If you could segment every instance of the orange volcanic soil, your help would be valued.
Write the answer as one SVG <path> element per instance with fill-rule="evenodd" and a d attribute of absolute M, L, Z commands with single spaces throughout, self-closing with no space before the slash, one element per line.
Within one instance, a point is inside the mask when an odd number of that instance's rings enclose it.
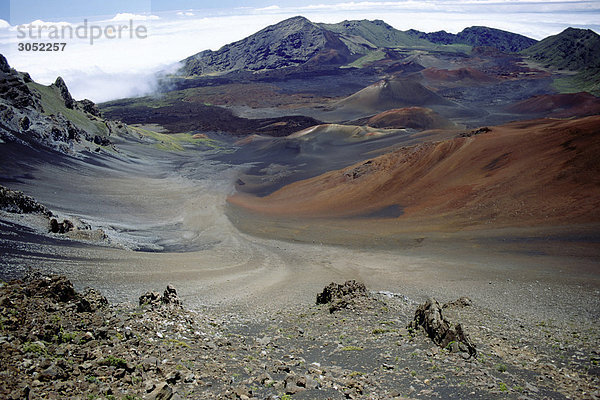
<path fill-rule="evenodd" d="M 384 219 L 411 229 L 417 226 L 451 226 L 455 227 L 512 226 L 583 223 L 600 221 L 600 115 L 574 120 L 559 120 L 549 119 L 518 122 L 492 128 L 490 132 L 438 142 L 426 143 L 404 148 L 352 166 L 288 185 L 265 197 L 259 198 L 244 194 L 237 194 L 229 198 L 229 203 L 257 213 L 282 217 L 323 218 L 368 216 L 390 207 L 397 207 L 404 214 Z"/>
<path fill-rule="evenodd" d="M 535 96 L 512 105 L 507 108 L 507 111 L 522 114 L 543 114 L 559 118 L 566 118 L 574 116 L 584 116 L 600 114 L 600 98 L 594 96 L 586 92 L 567 94 L 543 95 Z"/>
<path fill-rule="evenodd" d="M 368 120 L 367 125 L 377 128 L 397 128 L 395 129 L 409 128 L 418 130 L 439 129 L 447 129 L 455 127 L 453 123 L 439 114 L 428 108 L 420 107 L 408 107 L 406 108 L 394 109 L 383 112 L 374 116 Z"/>

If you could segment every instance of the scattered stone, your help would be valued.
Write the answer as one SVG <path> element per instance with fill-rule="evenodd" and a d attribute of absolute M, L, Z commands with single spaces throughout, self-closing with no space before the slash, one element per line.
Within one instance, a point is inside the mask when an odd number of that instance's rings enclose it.
<path fill-rule="evenodd" d="M 104 308 L 108 306 L 108 300 L 97 291 L 91 288 L 86 288 L 84 292 L 80 297 L 77 307 L 78 312 L 93 312 L 99 309 Z M 100 337 L 105 337 L 108 329 L 107 327 L 102 327 L 97 330 Z"/>
<path fill-rule="evenodd" d="M 575 336 L 573 326 L 563 334 L 571 340 L 564 351 L 547 346 L 562 334 L 547 324 L 539 332 L 517 328 L 528 321 L 515 321 L 515 331 L 506 328 L 512 323 L 477 305 L 459 309 L 461 303 L 443 308 L 433 300 L 422 306 L 423 314 L 437 313 L 436 324 L 454 330 L 441 312 L 459 315 L 481 343 L 486 356 L 481 362 L 471 362 L 435 347 L 425 335 L 415 335 L 404 329 L 407 321 L 416 315 L 413 305 L 399 297 L 387 297 L 384 302 L 375 296 L 357 295 L 359 308 L 337 313 L 322 312 L 319 306 L 302 306 L 284 313 L 254 318 L 233 313 L 223 316 L 223 310 L 206 309 L 191 311 L 165 305 L 163 298 L 176 303 L 176 292 L 172 287 L 154 297 L 155 306 L 141 310 L 131 305 L 108 305 L 105 298 L 95 291 L 74 292 L 68 280 L 32 272 L 22 280 L 0 284 L 0 395 L 1 399 L 50 398 L 73 398 L 202 399 L 249 399 L 312 398 L 384 399 L 414 397 L 490 398 L 505 395 L 509 397 L 556 398 L 594 398 L 597 392 L 597 375 L 589 373 L 599 358 L 596 348 L 597 334 L 587 327 Z M 508 366 L 510 372 L 502 374 L 503 384 L 499 379 L 500 366 Z M 551 357 L 566 352 L 572 356 L 560 361 Z M 539 337 L 534 346 L 529 345 L 533 337 Z"/>
<path fill-rule="evenodd" d="M 155 389 L 148 395 L 147 400 L 170 400 L 173 396 L 173 389 L 165 382 L 164 382 L 157 385 Z"/>
<path fill-rule="evenodd" d="M 479 134 L 491 132 L 491 129 L 487 127 L 483 127 L 478 129 L 469 131 L 470 132 L 463 133 L 458 136 L 462 137 L 469 137 L 479 135 Z"/>

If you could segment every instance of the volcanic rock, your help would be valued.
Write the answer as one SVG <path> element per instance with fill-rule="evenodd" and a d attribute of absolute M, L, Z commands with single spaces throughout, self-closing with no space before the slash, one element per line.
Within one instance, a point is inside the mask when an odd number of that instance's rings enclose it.
<path fill-rule="evenodd" d="M 354 303 L 357 298 L 362 298 L 367 297 L 367 291 L 365 286 L 363 283 L 353 280 L 349 280 L 342 284 L 338 284 L 333 282 L 326 286 L 322 292 L 317 295 L 316 304 L 329 304 L 329 311 L 332 313 L 340 309 L 347 308 L 349 305 Z"/>
<path fill-rule="evenodd" d="M 65 82 L 64 82 L 63 78 L 59 76 L 56 80 L 53 85 L 54 86 L 58 88 L 63 99 L 66 107 L 70 109 L 73 109 L 75 102 L 70 93 Z"/>
<path fill-rule="evenodd" d="M 1 210 L 13 213 L 24 214 L 33 213 L 42 214 L 50 217 L 52 214 L 45 206 L 39 203 L 32 198 L 19 191 L 15 191 L 2 186 L 0 186 L 0 210 Z"/>
<path fill-rule="evenodd" d="M 468 353 L 469 357 L 476 357 L 477 353 L 475 346 L 470 340 L 462 328 L 461 324 L 455 324 L 453 327 L 451 322 L 444 318 L 440 304 L 434 299 L 428 299 L 425 303 L 419 306 L 416 311 L 414 319 L 408 327 L 415 329 L 422 328 L 432 341 L 443 348 L 447 348 L 453 352 L 461 352 Z"/>
<path fill-rule="evenodd" d="M 172 285 L 168 285 L 162 296 L 159 292 L 152 292 L 148 291 L 139 297 L 139 306 L 148 305 L 153 307 L 157 307 L 162 305 L 169 306 L 174 306 L 181 307 L 182 303 L 177 294 L 176 289 Z"/>

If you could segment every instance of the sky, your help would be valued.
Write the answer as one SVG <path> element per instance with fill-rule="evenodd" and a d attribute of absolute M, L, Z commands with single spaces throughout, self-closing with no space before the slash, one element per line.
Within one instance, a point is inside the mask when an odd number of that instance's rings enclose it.
<path fill-rule="evenodd" d="M 568 27 L 587 28 L 600 32 L 600 1 L 566 0 L 427 0 L 374 1 L 310 0 L 301 2 L 296 0 L 210 1 L 168 0 L 0 0 L 0 51 L 17 70 L 29 72 L 35 81 L 45 84 L 51 84 L 60 74 L 76 99 L 88 98 L 96 102 L 151 93 L 155 88 L 155 72 L 176 69 L 180 60 L 206 49 L 217 49 L 226 44 L 243 38 L 267 26 L 296 15 L 302 15 L 315 22 L 339 22 L 346 19 L 381 19 L 400 30 L 415 29 L 428 32 L 443 30 L 455 33 L 469 26 L 483 25 L 522 34 L 537 39 L 558 33 Z M 19 46 L 35 42 L 66 43 L 64 50 L 55 52 L 19 51 Z"/>

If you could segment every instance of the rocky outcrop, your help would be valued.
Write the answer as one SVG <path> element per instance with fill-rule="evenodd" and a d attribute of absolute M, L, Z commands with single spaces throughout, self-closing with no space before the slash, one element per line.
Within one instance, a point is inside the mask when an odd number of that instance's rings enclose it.
<path fill-rule="evenodd" d="M 0 55 L 0 71 L 5 73 L 9 73 L 11 68 L 10 67 L 6 58 L 1 54 Z"/>
<path fill-rule="evenodd" d="M 367 297 L 368 293 L 364 284 L 353 280 L 349 280 L 342 284 L 338 284 L 333 282 L 326 286 L 321 293 L 317 295 L 316 304 L 320 304 L 329 305 L 329 311 L 332 313 L 336 311 L 350 306 L 356 303 L 356 301 Z"/>
<path fill-rule="evenodd" d="M 27 85 L 23 74 L 20 74 L 9 66 L 6 58 L 0 54 L 0 63 L 2 66 L 0 69 L 0 98 L 2 98 L 6 104 L 4 107 L 0 107 L 0 111 L 6 111 L 6 105 L 18 108 L 23 108 L 30 107 L 42 112 L 43 110 L 39 101 L 40 95 L 31 91 Z"/>
<path fill-rule="evenodd" d="M 10 400 L 46 398 L 51 399 L 225 399 L 395 399 L 418 398 L 583 398 L 596 399 L 600 395 L 595 364 L 600 360 L 596 346 L 598 334 L 591 320 L 589 326 L 577 327 L 572 324 L 558 337 L 560 331 L 546 325 L 543 329 L 522 329 L 536 326 L 537 320 L 509 320 L 475 304 L 461 308 L 468 301 L 461 299 L 443 310 L 461 313 L 461 317 L 472 329 L 485 354 L 485 360 L 470 360 L 432 345 L 429 338 L 403 328 L 414 313 L 414 304 L 398 294 L 359 294 L 354 300 L 369 300 L 359 309 L 348 309 L 333 314 L 319 306 L 302 306 L 262 317 L 257 313 L 245 316 L 237 310 L 209 307 L 191 311 L 178 307 L 140 307 L 129 304 L 111 305 L 95 290 L 78 292 L 66 277 L 39 274 L 32 272 L 22 279 L 0 284 L 0 398 Z M 326 298 L 363 291 L 361 284 L 333 285 Z M 565 353 L 576 355 L 569 365 L 560 365 Z M 567 348 L 553 349 L 559 337 Z M 175 292 L 169 288 L 167 298 Z"/>
<path fill-rule="evenodd" d="M 59 91 L 64 101 L 66 107 L 70 109 L 73 109 L 75 102 L 70 93 L 65 82 L 64 82 L 63 78 L 59 76 L 57 78 L 52 86 L 56 87 Z"/>
<path fill-rule="evenodd" d="M 50 225 L 49 232 L 63 234 L 71 231 L 74 230 L 75 226 L 70 220 L 65 219 L 61 222 L 57 222 L 59 221 L 53 217 L 50 221 Z"/>
<path fill-rule="evenodd" d="M 94 116 L 98 117 L 102 117 L 102 115 L 99 109 L 95 103 L 88 99 L 84 99 L 76 102 L 79 108 L 83 111 Z"/>
<path fill-rule="evenodd" d="M 22 192 L 12 190 L 2 186 L 0 186 L 0 209 L 7 212 L 20 214 L 35 213 L 47 216 L 52 216 L 52 212 L 43 205 L 39 203 L 32 197 L 26 195 Z"/>
<path fill-rule="evenodd" d="M 168 306 L 181 307 L 182 303 L 177 294 L 176 289 L 172 285 L 168 285 L 163 294 L 156 292 L 147 292 L 139 297 L 139 305 L 142 306 L 148 305 L 152 307 L 163 306 Z"/>
<path fill-rule="evenodd" d="M 462 328 L 461 324 L 453 324 L 442 316 L 442 306 L 434 299 L 428 299 L 425 303 L 419 306 L 416 311 L 414 319 L 408 327 L 415 330 L 422 328 L 434 343 L 453 352 L 458 352 L 467 353 L 469 358 L 476 357 L 477 353 L 475 346 L 470 340 Z"/>
<path fill-rule="evenodd" d="M 104 231 L 100 229 L 93 229 L 90 225 L 76 217 L 63 218 L 62 220 L 55 218 L 55 214 L 42 204 L 36 201 L 33 197 L 27 196 L 21 192 L 12 190 L 4 187 L 0 185 L 0 211 L 4 211 L 2 218 L 31 228 L 41 233 L 64 235 L 72 239 L 100 243 L 98 242 L 106 243 L 110 242 Z M 34 214 L 31 218 L 24 219 L 19 217 L 19 214 Z"/>
<path fill-rule="evenodd" d="M 90 100 L 75 101 L 71 95 L 64 80 L 60 76 L 48 89 L 34 83 L 27 73 L 19 72 L 10 67 L 5 57 L 0 54 L 0 139 L 6 142 L 14 142 L 30 146 L 41 146 L 76 156 L 80 151 L 90 151 L 92 146 L 98 151 L 100 147 L 113 144 L 107 136 L 128 132 L 127 127 L 110 121 L 103 121 L 98 107 Z M 94 121 L 104 122 L 104 127 Z M 44 107 L 52 110 L 51 114 Z"/>

